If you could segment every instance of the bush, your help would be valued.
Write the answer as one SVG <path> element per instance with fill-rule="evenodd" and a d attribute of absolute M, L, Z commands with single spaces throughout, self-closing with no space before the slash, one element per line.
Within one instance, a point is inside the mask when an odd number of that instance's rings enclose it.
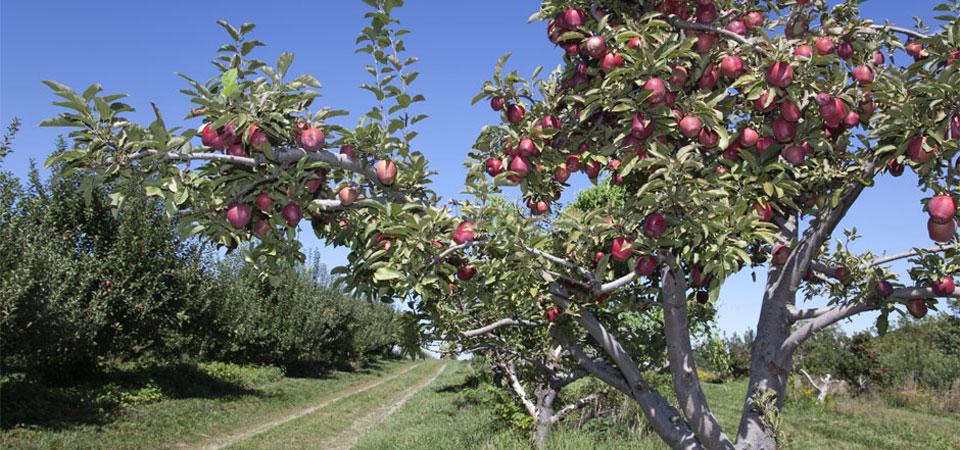
<path fill-rule="evenodd" d="M 30 379 L 61 386 L 74 385 L 124 361 L 177 361 L 185 358 L 286 366 L 314 374 L 329 367 L 348 367 L 388 355 L 399 340 L 399 318 L 392 306 L 353 299 L 336 287 L 317 255 L 310 266 L 301 265 L 277 287 L 267 282 L 239 256 L 220 257 L 208 244 L 183 236 L 177 218 L 169 218 L 162 203 L 142 192 L 126 195 L 119 211 L 111 205 L 110 185 L 100 187 L 87 199 L 78 194 L 83 178 L 80 174 L 43 182 L 34 168 L 25 184 L 8 172 L 0 172 L 0 274 L 0 349 L 3 373 L 23 372 Z M 63 152 L 67 144 L 61 140 L 57 152 Z"/>

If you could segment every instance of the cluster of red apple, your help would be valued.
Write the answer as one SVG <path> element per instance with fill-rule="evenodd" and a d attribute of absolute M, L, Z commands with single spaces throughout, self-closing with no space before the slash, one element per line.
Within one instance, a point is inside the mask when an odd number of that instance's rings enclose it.
<path fill-rule="evenodd" d="M 264 238 L 272 228 L 269 221 L 269 215 L 273 211 L 274 197 L 265 191 L 259 193 L 253 203 L 260 213 L 254 221 L 254 211 L 249 204 L 235 203 L 228 206 L 226 213 L 227 220 L 235 229 L 242 229 L 253 223 L 252 230 L 257 237 Z M 214 130 L 208 123 L 201 131 L 202 144 L 214 150 L 227 149 L 227 153 L 232 156 L 247 157 L 248 153 L 244 150 L 242 137 L 235 134 L 235 128 L 231 122 Z M 292 134 L 295 144 L 307 152 L 317 152 L 323 149 L 325 142 L 325 135 L 321 129 L 310 126 L 299 120 Z M 286 190 L 287 203 L 281 208 L 281 214 L 289 227 L 296 227 L 304 216 L 302 208 L 292 197 L 289 186 Z M 388 159 L 377 161 L 375 169 L 379 182 L 384 186 L 391 186 L 396 180 L 398 169 L 395 163 Z M 253 151 L 262 152 L 271 145 L 268 136 L 255 125 L 250 125 L 246 132 L 248 145 Z M 308 193 L 319 195 L 326 181 L 328 168 L 317 168 L 304 180 Z M 353 187 L 347 186 L 340 189 L 337 195 L 342 206 L 351 206 L 360 196 Z M 340 153 L 352 159 L 356 158 L 352 145 L 343 145 L 340 149 Z M 236 242 L 232 240 L 230 248 L 236 247 Z"/>

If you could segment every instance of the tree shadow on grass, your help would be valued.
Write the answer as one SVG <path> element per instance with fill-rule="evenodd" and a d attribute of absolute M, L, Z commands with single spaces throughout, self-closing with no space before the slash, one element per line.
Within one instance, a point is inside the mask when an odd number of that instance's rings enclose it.
<path fill-rule="evenodd" d="M 39 427 L 52 430 L 72 428 L 83 425 L 102 425 L 112 422 L 123 408 L 158 402 L 162 400 L 190 398 L 209 398 L 234 399 L 251 396 L 265 398 L 271 395 L 254 388 L 213 376 L 192 363 L 177 363 L 164 365 L 146 365 L 124 370 L 112 370 L 102 371 L 72 385 L 64 386 L 55 386 L 21 376 L 5 376 L 0 387 L 0 427 L 5 430 L 18 426 Z"/>

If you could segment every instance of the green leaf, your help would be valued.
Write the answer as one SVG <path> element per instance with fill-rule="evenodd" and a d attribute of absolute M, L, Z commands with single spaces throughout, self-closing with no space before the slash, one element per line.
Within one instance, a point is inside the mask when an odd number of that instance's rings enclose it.
<path fill-rule="evenodd" d="M 227 97 L 233 97 L 237 95 L 240 90 L 237 82 L 238 72 L 237 68 L 232 68 L 222 74 L 221 78 L 222 94 Z"/>
<path fill-rule="evenodd" d="M 378 281 L 383 281 L 395 279 L 400 278 L 403 274 L 401 272 L 395 269 L 387 267 L 379 267 L 374 274 L 374 278 Z"/>
<path fill-rule="evenodd" d="M 216 23 L 222 26 L 231 36 L 235 41 L 240 41 L 240 32 L 235 28 L 225 21 L 223 20 L 218 20 Z"/>

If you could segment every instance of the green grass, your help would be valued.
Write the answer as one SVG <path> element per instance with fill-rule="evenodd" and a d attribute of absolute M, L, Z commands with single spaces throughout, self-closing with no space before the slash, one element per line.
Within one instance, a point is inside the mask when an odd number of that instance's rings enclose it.
<path fill-rule="evenodd" d="M 7 449 L 38 448 L 91 448 L 104 449 L 196 447 L 318 404 L 396 374 L 396 378 L 334 402 L 321 409 L 234 444 L 230 449 L 323 448 L 343 446 L 359 436 L 355 448 L 361 450 L 394 449 L 529 449 L 527 432 L 512 428 L 499 417 L 491 405 L 483 403 L 468 382 L 466 363 L 433 360 L 416 362 L 402 361 L 387 362 L 368 371 L 336 375 L 323 379 L 287 378 L 219 396 L 182 398 L 123 409 L 89 423 L 67 422 L 16 427 L 0 433 L 0 447 Z M 892 408 L 879 399 L 837 398 L 823 407 L 789 398 L 783 414 L 784 430 L 789 450 L 836 449 L 960 449 L 960 416 L 932 414 L 921 409 Z M 594 424 L 578 431 L 571 421 L 556 426 L 551 436 L 551 449 L 666 449 L 655 435 L 635 435 L 624 426 L 608 428 Z M 703 385 L 711 406 L 727 433 L 735 433 L 746 388 L 745 380 L 730 383 Z M 390 405 L 433 376 L 444 363 L 448 368 L 431 384 L 414 395 L 399 411 L 376 424 Z"/>
<path fill-rule="evenodd" d="M 881 401 L 840 398 L 825 406 L 801 406 L 788 403 L 784 410 L 785 431 L 789 449 L 863 449 L 867 450 L 896 449 L 960 449 L 960 417 L 939 415 L 911 410 L 891 408 Z M 486 406 L 463 401 L 459 392 L 466 378 L 465 365 L 458 365 L 455 370 L 449 370 L 432 385 L 411 399 L 402 410 L 362 437 L 355 448 L 359 450 L 402 449 L 529 449 L 526 433 L 512 430 L 490 412 Z M 551 433 L 550 448 L 559 450 L 588 449 L 667 449 L 655 435 L 635 436 L 621 429 L 590 431 L 578 431 L 568 424 L 561 424 Z M 746 380 L 722 384 L 704 384 L 707 397 L 722 426 L 731 434 L 735 434 L 746 390 Z"/>
<path fill-rule="evenodd" d="M 302 449 L 331 448 L 348 440 L 364 430 L 352 428 L 356 420 L 359 427 L 373 424 L 373 420 L 384 413 L 385 408 L 398 401 L 407 389 L 413 389 L 433 376 L 445 362 L 430 360 L 408 372 L 368 390 L 342 399 L 313 413 L 275 427 L 263 433 L 229 447 L 231 449 Z"/>
<path fill-rule="evenodd" d="M 339 392 L 372 382 L 415 363 L 408 361 L 392 361 L 383 363 L 370 369 L 351 373 L 335 373 L 326 378 L 290 378 L 234 393 L 174 399 L 120 410 L 116 412 L 87 417 L 82 421 L 62 421 L 11 428 L 0 433 L 0 446 L 6 450 L 35 448 L 52 449 L 129 449 L 172 448 L 186 444 L 188 448 L 209 438 L 229 435 L 236 431 L 284 416 L 337 396 Z"/>

